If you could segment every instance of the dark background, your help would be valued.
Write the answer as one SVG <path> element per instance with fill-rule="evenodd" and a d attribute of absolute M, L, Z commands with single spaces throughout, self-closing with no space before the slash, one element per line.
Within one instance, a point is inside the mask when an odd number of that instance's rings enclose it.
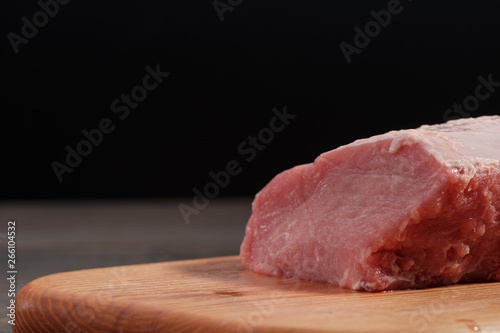
<path fill-rule="evenodd" d="M 388 1 L 278 1 L 244 0 L 220 20 L 211 1 L 73 1 L 59 7 L 59 11 L 16 55 L 7 37 L 8 32 L 21 33 L 23 15 L 30 20 L 41 7 L 34 1 L 8 0 L 1 12 L 2 43 L 1 103 L 2 169 L 0 199 L 119 198 L 192 196 L 193 187 L 202 188 L 209 180 L 208 172 L 222 170 L 228 161 L 234 159 L 241 162 L 242 171 L 220 192 L 220 196 L 253 195 L 277 173 L 298 164 L 312 161 L 318 154 L 354 140 L 395 129 L 412 128 L 425 123 L 442 123 L 444 111 L 473 94 L 480 75 L 500 81 L 500 60 L 498 7 L 493 0 L 476 1 L 444 1 L 402 0 L 403 12 L 392 16 L 391 22 L 348 64 L 339 47 L 342 41 L 353 44 L 355 26 L 362 28 L 373 19 L 369 11 L 386 9 Z M 52 161 L 64 162 L 67 144 L 74 148 L 83 137 L 81 130 L 97 128 L 100 119 L 111 118 L 116 127 L 60 184 L 51 166 Z M 110 109 L 111 102 L 142 82 L 148 65 L 154 68 L 157 64 L 171 75 L 122 121 Z M 237 150 L 239 144 L 269 125 L 273 108 L 284 108 L 298 116 L 248 164 Z M 500 95 L 500 90 L 479 105 L 473 116 L 499 113 Z"/>

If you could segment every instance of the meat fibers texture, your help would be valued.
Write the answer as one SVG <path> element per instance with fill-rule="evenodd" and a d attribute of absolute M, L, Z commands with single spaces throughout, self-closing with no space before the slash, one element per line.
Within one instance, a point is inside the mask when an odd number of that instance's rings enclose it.
<path fill-rule="evenodd" d="M 325 282 L 356 290 L 375 291 L 431 287 L 460 283 L 500 281 L 500 116 L 483 117 L 455 120 L 439 125 L 425 125 L 417 129 L 395 131 L 354 142 L 319 155 L 313 163 L 296 166 L 277 175 L 255 197 L 240 252 L 242 262 L 249 269 L 262 274 Z"/>

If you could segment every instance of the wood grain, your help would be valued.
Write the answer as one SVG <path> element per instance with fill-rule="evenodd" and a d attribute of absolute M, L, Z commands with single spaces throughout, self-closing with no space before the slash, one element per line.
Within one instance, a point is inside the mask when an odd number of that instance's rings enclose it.
<path fill-rule="evenodd" d="M 355 292 L 322 283 L 263 276 L 244 269 L 237 256 L 95 269 L 54 274 L 35 280 L 24 287 L 16 297 L 16 325 L 12 327 L 15 333 L 34 332 L 189 332 L 452 332 L 500 332 L 500 283 L 458 285 L 432 289 L 399 291 L 380 293 Z"/>

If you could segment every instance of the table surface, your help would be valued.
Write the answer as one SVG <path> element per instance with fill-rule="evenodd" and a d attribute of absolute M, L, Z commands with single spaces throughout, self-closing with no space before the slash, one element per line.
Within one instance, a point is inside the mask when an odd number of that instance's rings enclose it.
<path fill-rule="evenodd" d="M 0 220 L 2 224 L 0 231 L 0 240 L 2 247 L 2 269 L 7 272 L 7 248 L 5 236 L 9 220 L 16 220 L 16 255 L 17 273 L 16 278 L 17 290 L 32 280 L 52 273 L 92 268 L 170 261 L 174 260 L 232 255 L 238 254 L 246 223 L 250 215 L 252 198 L 224 198 L 211 200 L 208 206 L 197 215 L 191 215 L 190 223 L 186 223 L 177 206 L 182 203 L 191 205 L 191 197 L 177 199 L 153 200 L 62 201 L 5 202 L 0 203 Z M 2 281 L 0 295 L 0 304 L 7 304 L 7 283 Z M 7 315 L 1 315 L 0 320 L 0 332 L 10 332 Z"/>

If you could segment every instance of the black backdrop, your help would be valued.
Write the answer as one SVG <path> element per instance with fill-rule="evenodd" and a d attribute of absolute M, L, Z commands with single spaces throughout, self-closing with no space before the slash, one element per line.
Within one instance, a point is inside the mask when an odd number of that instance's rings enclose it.
<path fill-rule="evenodd" d="M 2 55 L 2 166 L 1 199 L 165 197 L 192 195 L 195 187 L 200 189 L 211 180 L 209 173 L 224 169 L 229 161 L 236 160 L 242 169 L 219 192 L 220 196 L 253 195 L 277 173 L 294 165 L 310 162 L 320 153 L 357 139 L 396 129 L 417 127 L 423 123 L 443 123 L 445 111 L 475 93 L 479 76 L 500 82 L 500 56 L 498 7 L 493 0 L 475 1 L 446 1 L 402 0 L 398 6 L 396 1 L 265 1 L 261 0 L 181 1 L 61 1 L 55 6 L 55 0 L 29 1 L 8 0 L 1 12 L 1 26 L 5 37 L 0 44 Z M 106 117 L 112 122 L 113 132 L 95 137 L 100 143 L 69 172 L 62 173 L 62 183 L 53 169 L 54 161 L 65 165 L 66 145 L 74 150 L 85 137 L 81 130 L 92 131 Z M 114 113 L 111 104 L 123 94 L 139 93 L 148 67 L 170 73 L 122 120 L 123 112 Z M 499 113 L 500 89 L 469 108 L 471 116 Z M 270 140 L 268 128 L 274 108 L 297 116 Z M 238 150 L 238 146 L 260 132 L 267 143 L 252 159 Z M 355 46 L 355 26 L 364 31 L 368 22 L 369 36 L 357 36 L 358 49 L 348 64 L 340 46 L 342 42 Z M 383 11 L 389 7 L 395 10 L 389 23 Z M 386 27 L 369 22 L 375 20 L 373 10 Z M 22 27 L 35 21 L 39 26 L 36 33 L 28 26 Z M 39 13 L 44 5 L 53 17 Z"/>

